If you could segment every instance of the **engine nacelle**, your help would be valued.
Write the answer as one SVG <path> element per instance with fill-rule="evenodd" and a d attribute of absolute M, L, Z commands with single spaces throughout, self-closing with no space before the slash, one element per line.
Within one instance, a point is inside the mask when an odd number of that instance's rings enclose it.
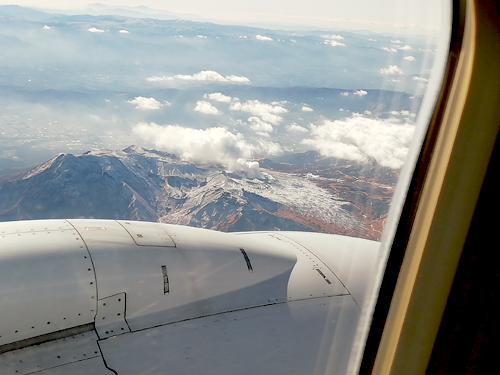
<path fill-rule="evenodd" d="M 334 321 L 333 330 L 341 332 L 344 345 L 353 338 L 366 284 L 367 272 L 373 268 L 379 243 L 349 237 L 293 232 L 264 232 L 224 233 L 190 227 L 144 222 L 101 220 L 47 220 L 0 223 L 0 348 L 0 373 L 26 373 L 43 370 L 43 374 L 52 374 L 53 368 L 65 369 L 71 374 L 99 372 L 110 373 L 106 367 L 119 374 L 134 374 L 162 365 L 196 372 L 199 365 L 208 374 L 206 358 L 223 353 L 233 358 L 214 367 L 213 373 L 234 372 L 241 360 L 261 351 L 269 353 L 279 348 L 280 356 L 297 365 L 274 368 L 259 355 L 248 368 L 248 374 L 263 369 L 280 373 L 305 371 L 317 355 L 294 348 L 306 340 L 312 340 L 311 349 L 322 343 L 310 336 L 314 331 L 323 336 Z M 188 366 L 176 355 L 187 350 L 197 352 Z M 345 348 L 320 360 L 322 368 L 346 352 Z M 77 338 L 75 346 L 61 345 L 69 338 Z M 335 368 L 346 367 L 345 360 L 335 360 Z M 83 358 L 71 355 L 73 351 L 85 351 Z M 93 366 L 82 367 L 81 361 Z M 341 320 L 348 322 L 338 328 Z"/>

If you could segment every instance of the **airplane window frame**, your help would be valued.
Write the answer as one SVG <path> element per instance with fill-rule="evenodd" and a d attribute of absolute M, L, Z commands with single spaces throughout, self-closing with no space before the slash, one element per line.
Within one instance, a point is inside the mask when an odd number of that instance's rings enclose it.
<path fill-rule="evenodd" d="M 499 114 L 494 111 L 495 103 L 500 97 L 497 87 L 500 83 L 500 75 L 486 69 L 496 55 L 500 55 L 498 28 L 500 24 L 498 16 L 498 5 L 493 1 L 462 0 L 453 2 L 453 24 L 449 55 L 444 81 L 414 174 L 393 243 L 376 306 L 361 365 L 359 374 L 420 374 L 426 371 L 468 230 L 498 132 Z M 427 210 L 427 231 L 420 223 Z M 440 176 L 436 179 L 436 164 L 441 164 Z M 475 131 L 480 118 L 481 132 Z M 415 250 L 415 242 L 419 242 L 419 251 Z M 446 130 L 450 127 L 455 128 L 454 133 Z M 409 281 L 411 272 L 414 279 Z"/>

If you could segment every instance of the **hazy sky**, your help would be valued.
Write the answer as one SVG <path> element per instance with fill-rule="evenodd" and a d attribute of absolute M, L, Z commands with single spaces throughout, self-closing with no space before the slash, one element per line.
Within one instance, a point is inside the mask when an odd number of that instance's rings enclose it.
<path fill-rule="evenodd" d="M 336 28 L 363 29 L 384 32 L 400 32 L 421 33 L 425 30 L 438 28 L 443 16 L 443 4 L 448 4 L 444 1 L 426 0 L 413 1 L 401 0 L 311 0 L 304 1 L 292 0 L 255 0 L 249 1 L 219 0 L 215 1 L 199 0 L 102 0 L 98 3 L 115 6 L 136 6 L 143 5 L 153 8 L 182 13 L 195 14 L 211 20 L 229 22 L 255 24 L 284 24 L 320 28 Z M 79 8 L 89 4 L 89 0 L 73 0 L 69 2 L 65 0 L 0 0 L 0 5 L 13 4 L 38 8 L 53 8 L 62 9 Z"/>

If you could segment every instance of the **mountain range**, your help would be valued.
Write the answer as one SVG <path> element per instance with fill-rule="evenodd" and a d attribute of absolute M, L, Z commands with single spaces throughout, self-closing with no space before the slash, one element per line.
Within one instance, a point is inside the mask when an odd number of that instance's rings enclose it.
<path fill-rule="evenodd" d="M 2 177 L 0 181 L 0 221 L 52 218 L 100 218 L 156 221 L 207 228 L 224 231 L 279 230 L 299 230 L 343 234 L 372 239 L 379 239 L 397 175 L 395 171 L 372 164 L 357 165 L 346 161 L 321 158 L 317 153 L 291 155 L 288 162 L 274 162 L 268 159 L 260 159 L 260 178 L 248 178 L 244 173 L 227 171 L 221 166 L 183 161 L 171 154 L 132 146 L 122 150 L 88 152 L 82 155 L 60 154 L 31 170 Z M 310 173 L 312 163 L 317 174 Z"/>

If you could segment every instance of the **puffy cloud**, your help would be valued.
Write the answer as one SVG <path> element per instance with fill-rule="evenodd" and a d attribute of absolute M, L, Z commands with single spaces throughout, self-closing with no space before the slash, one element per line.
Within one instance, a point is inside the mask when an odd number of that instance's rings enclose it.
<path fill-rule="evenodd" d="M 256 39 L 260 41 L 273 41 L 273 39 L 269 37 L 260 35 L 256 35 Z"/>
<path fill-rule="evenodd" d="M 252 116 L 248 119 L 251 123 L 250 127 L 256 132 L 267 133 L 273 131 L 273 126 L 257 117 Z"/>
<path fill-rule="evenodd" d="M 94 28 L 96 27 L 92 27 L 88 29 L 89 32 L 96 33 L 104 33 L 105 31 L 105 30 Z"/>
<path fill-rule="evenodd" d="M 299 125 L 295 124 L 291 124 L 286 127 L 286 129 L 289 131 L 296 133 L 307 133 L 308 131 L 309 130 Z"/>
<path fill-rule="evenodd" d="M 216 93 L 206 94 L 205 93 L 204 98 L 213 100 L 221 102 L 230 103 L 232 99 L 230 96 L 227 96 L 219 92 Z"/>
<path fill-rule="evenodd" d="M 339 46 L 345 47 L 346 45 L 346 44 L 339 42 L 335 40 L 327 40 L 323 42 L 325 43 L 323 44 L 326 44 L 334 47 Z"/>
<path fill-rule="evenodd" d="M 302 106 L 301 110 L 304 112 L 312 112 L 315 111 L 311 108 L 306 106 Z"/>
<path fill-rule="evenodd" d="M 194 110 L 203 114 L 212 115 L 220 115 L 223 113 L 220 111 L 214 106 L 210 103 L 206 101 L 197 101 L 196 106 Z"/>
<path fill-rule="evenodd" d="M 353 95 L 362 97 L 363 96 L 367 95 L 368 93 L 367 91 L 363 90 L 356 90 L 358 91 L 354 91 Z"/>
<path fill-rule="evenodd" d="M 401 44 L 404 43 L 400 40 L 391 40 L 391 43 L 397 44 Z"/>
<path fill-rule="evenodd" d="M 154 123 L 139 123 L 133 129 L 133 133 L 144 140 L 153 143 L 157 149 L 175 154 L 186 160 L 196 160 L 206 162 L 225 164 L 232 172 L 242 172 L 249 178 L 261 178 L 258 162 L 250 160 L 253 152 L 258 150 L 270 154 L 282 154 L 281 146 L 269 141 L 259 141 L 257 145 L 250 145 L 240 133 L 235 134 L 224 128 L 220 127 L 201 129 L 186 128 L 178 125 L 169 125 L 161 126 Z"/>
<path fill-rule="evenodd" d="M 342 92 L 341 95 L 344 96 L 349 96 L 349 92 Z"/>
<path fill-rule="evenodd" d="M 388 52 L 396 53 L 398 52 L 397 49 L 393 48 L 383 47 L 381 49 Z"/>
<path fill-rule="evenodd" d="M 401 167 L 405 159 L 414 131 L 414 125 L 398 123 L 393 120 L 383 120 L 354 116 L 348 119 L 332 121 L 327 120 L 321 125 L 311 125 L 311 138 L 306 139 L 301 142 L 311 147 L 327 157 L 334 157 L 362 162 L 366 162 L 371 158 L 375 159 L 380 165 L 396 169 Z"/>
<path fill-rule="evenodd" d="M 228 164 L 233 162 L 239 158 L 250 159 L 256 147 L 249 144 L 240 133 L 234 134 L 225 128 L 219 127 L 204 129 L 185 128 L 178 125 L 167 125 L 163 126 L 153 123 L 149 124 L 145 123 L 140 123 L 133 128 L 133 133 L 146 141 L 153 143 L 158 149 L 175 154 L 184 159 L 193 160 L 198 160 Z"/>
<path fill-rule="evenodd" d="M 428 79 L 420 77 L 415 76 L 411 78 L 413 79 L 411 80 L 423 82 L 428 82 Z"/>
<path fill-rule="evenodd" d="M 249 161 L 245 159 L 241 158 L 237 158 L 236 163 L 232 163 L 227 167 L 234 170 L 243 172 L 246 176 L 248 178 L 261 178 L 260 167 L 258 162 L 256 161 Z"/>
<path fill-rule="evenodd" d="M 417 59 L 413 56 L 406 56 L 405 55 L 404 60 L 409 61 L 414 61 Z"/>
<path fill-rule="evenodd" d="M 261 102 L 257 100 L 249 100 L 242 104 L 239 100 L 234 100 L 230 106 L 230 110 L 244 111 L 252 114 L 259 117 L 264 121 L 269 123 L 275 125 L 282 121 L 284 119 L 278 114 L 287 113 L 288 111 L 287 109 L 279 105 L 273 105 Z"/>
<path fill-rule="evenodd" d="M 403 71 L 396 65 L 390 65 L 386 68 L 383 68 L 378 71 L 380 74 L 385 75 L 399 75 L 403 74 Z"/>
<path fill-rule="evenodd" d="M 163 104 L 155 99 L 156 98 L 149 98 L 138 96 L 140 97 L 136 97 L 132 100 L 128 100 L 127 102 L 136 105 L 136 109 L 143 110 L 156 110 L 163 106 L 169 106 L 172 104 L 168 102 L 167 101 Z"/>
<path fill-rule="evenodd" d="M 54 27 L 47 26 L 49 25 L 44 25 L 43 29 L 48 30 L 52 29 Z"/>
<path fill-rule="evenodd" d="M 129 32 L 130 31 L 126 30 L 122 29 L 124 30 L 119 30 L 119 33 L 125 34 L 129 34 Z"/>
<path fill-rule="evenodd" d="M 207 37 L 208 36 L 201 35 L 197 35 L 198 38 L 206 39 Z"/>
<path fill-rule="evenodd" d="M 192 75 L 185 75 L 177 74 L 172 77 L 168 76 L 156 76 L 147 78 L 147 80 L 151 82 L 164 81 L 171 81 L 175 79 L 189 81 L 219 82 L 244 83 L 249 83 L 251 82 L 247 77 L 241 76 L 230 75 L 224 76 L 219 73 L 215 71 L 210 70 L 206 70 Z"/>
<path fill-rule="evenodd" d="M 344 40 L 344 37 L 343 37 L 339 35 L 328 35 L 324 34 L 320 36 L 325 39 L 336 40 Z"/>
<path fill-rule="evenodd" d="M 410 50 L 412 49 L 411 46 L 407 45 L 404 46 L 398 47 L 396 47 L 400 50 Z"/>

